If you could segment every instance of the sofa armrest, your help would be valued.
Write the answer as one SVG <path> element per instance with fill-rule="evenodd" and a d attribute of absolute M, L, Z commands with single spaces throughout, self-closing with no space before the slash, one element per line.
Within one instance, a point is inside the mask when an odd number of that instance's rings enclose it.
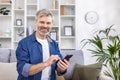
<path fill-rule="evenodd" d="M 0 63 L 0 80 L 17 80 L 18 74 L 16 70 L 16 62 L 12 63 Z"/>

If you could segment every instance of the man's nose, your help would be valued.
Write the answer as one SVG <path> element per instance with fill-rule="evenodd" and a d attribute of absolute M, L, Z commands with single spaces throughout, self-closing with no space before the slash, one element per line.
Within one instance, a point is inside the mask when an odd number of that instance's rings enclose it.
<path fill-rule="evenodd" d="M 47 25 L 48 24 L 44 23 L 44 27 L 47 27 Z"/>

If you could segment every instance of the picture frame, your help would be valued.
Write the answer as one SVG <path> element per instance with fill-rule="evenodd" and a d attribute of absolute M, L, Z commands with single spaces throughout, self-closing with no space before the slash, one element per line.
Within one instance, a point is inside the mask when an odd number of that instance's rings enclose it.
<path fill-rule="evenodd" d="M 18 26 L 22 26 L 22 19 L 16 19 L 16 25 Z"/>
<path fill-rule="evenodd" d="M 72 36 L 73 34 L 73 30 L 72 26 L 64 26 L 64 36 Z"/>
<path fill-rule="evenodd" d="M 55 31 L 51 31 L 50 33 L 50 37 L 54 40 L 56 41 L 57 39 L 57 31 L 53 30 Z"/>

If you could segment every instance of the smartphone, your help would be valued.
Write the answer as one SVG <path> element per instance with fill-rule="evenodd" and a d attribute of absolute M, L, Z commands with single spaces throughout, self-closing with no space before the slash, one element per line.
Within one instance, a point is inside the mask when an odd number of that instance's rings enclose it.
<path fill-rule="evenodd" d="M 69 59 L 74 55 L 66 55 L 63 60 L 66 59 L 68 62 L 69 60 Z"/>

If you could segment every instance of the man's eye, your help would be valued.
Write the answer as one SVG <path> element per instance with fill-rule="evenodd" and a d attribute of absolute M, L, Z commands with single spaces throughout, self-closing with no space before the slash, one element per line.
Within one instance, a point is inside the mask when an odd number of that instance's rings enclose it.
<path fill-rule="evenodd" d="M 51 24 L 49 21 L 47 24 Z"/>
<path fill-rule="evenodd" d="M 41 21 L 38 23 L 40 23 L 44 24 L 45 23 Z"/>

